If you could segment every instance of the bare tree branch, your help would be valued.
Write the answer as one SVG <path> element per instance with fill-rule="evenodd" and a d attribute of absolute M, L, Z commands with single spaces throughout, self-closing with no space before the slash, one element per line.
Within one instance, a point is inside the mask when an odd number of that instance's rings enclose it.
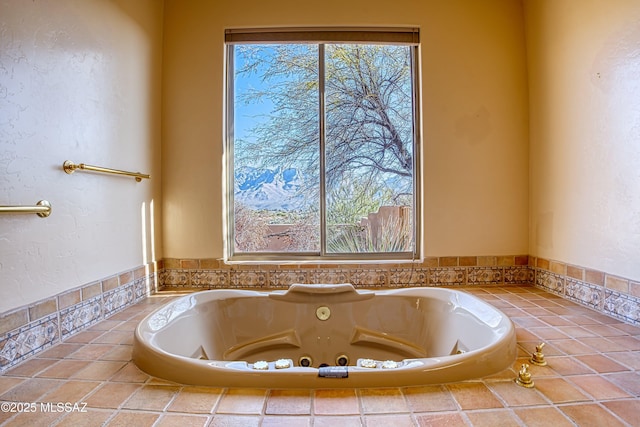
<path fill-rule="evenodd" d="M 325 45 L 325 90 L 327 183 L 330 189 L 348 176 L 370 177 L 383 174 L 401 177 L 411 177 L 413 172 L 413 133 L 411 87 L 411 74 L 408 48 L 399 46 L 345 45 Z M 240 141 L 245 144 L 238 160 L 259 164 L 277 159 L 281 164 L 294 165 L 310 176 L 317 175 L 319 152 L 318 64 L 316 47 L 305 45 L 279 45 L 270 47 L 268 53 L 263 46 L 237 46 L 244 59 L 241 67 L 236 70 L 236 76 L 257 75 L 263 84 L 259 88 L 247 90 L 238 96 L 239 102 L 258 103 L 268 99 L 274 106 L 267 120 L 252 128 L 251 141 Z"/>

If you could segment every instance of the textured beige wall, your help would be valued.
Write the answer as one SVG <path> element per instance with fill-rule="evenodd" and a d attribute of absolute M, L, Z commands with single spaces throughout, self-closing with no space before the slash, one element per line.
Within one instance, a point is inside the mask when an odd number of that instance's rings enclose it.
<path fill-rule="evenodd" d="M 159 235 L 155 236 L 156 249 L 151 248 L 151 223 L 156 224 L 155 233 L 160 229 L 160 96 L 162 45 L 162 3 L 154 0 L 118 1 L 88 0 L 0 0 L 0 205 L 31 205 L 46 198 L 53 206 L 51 217 L 41 219 L 35 215 L 1 215 L 0 220 L 0 313 L 137 266 L 161 256 Z M 136 183 L 134 179 L 77 172 L 69 176 L 62 171 L 62 163 L 66 160 L 153 174 L 151 180 Z M 154 211 L 153 223 L 149 209 L 153 201 Z"/>
<path fill-rule="evenodd" d="M 640 2 L 633 0 L 525 0 L 526 30 L 530 85 L 531 205 L 530 254 L 584 266 L 633 279 L 640 279 L 640 160 Z"/>
<path fill-rule="evenodd" d="M 426 255 L 494 255 L 528 253 L 528 178 L 527 93 L 523 21 L 521 3 L 515 0 L 393 1 L 372 0 L 274 1 L 205 2 L 196 0 L 167 0 L 165 4 L 163 90 L 163 206 L 165 255 L 170 258 L 214 258 L 223 256 L 222 200 L 223 104 L 224 72 L 223 35 L 226 27 L 292 26 L 317 25 L 325 26 L 412 25 L 421 27 L 422 74 L 424 222 Z"/>

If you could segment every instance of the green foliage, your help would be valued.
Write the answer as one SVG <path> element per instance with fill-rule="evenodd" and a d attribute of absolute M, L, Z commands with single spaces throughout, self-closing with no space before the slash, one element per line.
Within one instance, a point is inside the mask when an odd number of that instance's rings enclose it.
<path fill-rule="evenodd" d="M 355 224 L 359 222 L 362 217 L 367 217 L 368 213 L 376 212 L 380 206 L 391 203 L 393 196 L 391 189 L 372 183 L 353 180 L 349 179 L 342 182 L 340 186 L 329 193 L 329 197 L 327 213 L 327 224 Z"/>

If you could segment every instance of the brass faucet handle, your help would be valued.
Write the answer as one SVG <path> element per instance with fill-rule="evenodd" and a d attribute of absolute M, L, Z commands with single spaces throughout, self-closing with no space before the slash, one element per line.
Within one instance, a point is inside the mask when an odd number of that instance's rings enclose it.
<path fill-rule="evenodd" d="M 544 342 L 536 346 L 536 350 L 532 355 L 531 360 L 530 358 L 529 362 L 538 366 L 546 366 L 547 364 L 544 354 L 542 352 L 542 348 L 543 348 L 545 344 Z"/>
<path fill-rule="evenodd" d="M 516 384 L 526 388 L 534 388 L 534 383 L 531 377 L 531 373 L 529 371 L 529 365 L 525 363 L 521 365 L 521 368 L 515 380 Z"/>

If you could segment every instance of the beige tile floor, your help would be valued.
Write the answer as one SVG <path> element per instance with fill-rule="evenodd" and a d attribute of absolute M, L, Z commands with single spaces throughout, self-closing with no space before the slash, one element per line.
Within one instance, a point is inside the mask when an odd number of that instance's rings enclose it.
<path fill-rule="evenodd" d="M 514 286 L 466 289 L 498 307 L 511 317 L 517 328 L 519 356 L 513 367 L 491 377 L 472 381 L 433 386 L 377 389 L 328 389 L 314 390 L 236 389 L 183 386 L 153 378 L 138 370 L 131 360 L 132 332 L 139 320 L 174 295 L 168 292 L 156 295 L 105 320 L 0 375 L 0 424 L 8 426 L 261 426 L 563 426 L 640 426 L 640 328 L 624 323 L 535 288 Z M 515 384 L 516 371 L 541 341 L 545 343 L 546 367 L 531 366 L 535 387 L 529 390 Z"/>

